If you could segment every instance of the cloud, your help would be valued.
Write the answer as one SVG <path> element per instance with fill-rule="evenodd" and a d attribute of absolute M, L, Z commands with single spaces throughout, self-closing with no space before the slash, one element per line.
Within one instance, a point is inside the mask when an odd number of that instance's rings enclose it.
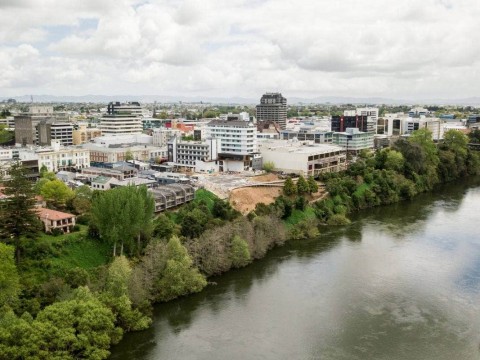
<path fill-rule="evenodd" d="M 387 5 L 382 0 L 293 2 L 286 0 L 233 0 L 228 2 L 217 0 L 162 0 L 140 1 L 120 0 L 65 2 L 57 0 L 28 0 L 14 1 L 0 0 L 3 16 L 0 31 L 0 50 L 3 57 L 2 96 L 15 96 L 21 92 L 63 94 L 112 93 L 137 91 L 141 93 L 176 95 L 201 92 L 207 96 L 232 96 L 259 97 L 265 90 L 279 90 L 290 96 L 312 96 L 331 95 L 405 97 L 464 97 L 478 95 L 480 43 L 474 37 L 480 31 L 480 8 L 475 0 L 427 0 L 423 1 L 407 0 Z M 35 51 L 22 59 L 22 53 Z"/>

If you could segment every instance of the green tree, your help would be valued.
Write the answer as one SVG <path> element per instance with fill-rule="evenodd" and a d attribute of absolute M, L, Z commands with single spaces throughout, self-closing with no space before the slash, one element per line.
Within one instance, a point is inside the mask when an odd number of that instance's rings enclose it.
<path fill-rule="evenodd" d="M 235 235 L 232 240 L 230 252 L 230 256 L 233 266 L 237 268 L 245 266 L 251 261 L 251 258 L 249 248 L 247 242 L 237 235 Z"/>
<path fill-rule="evenodd" d="M 263 163 L 263 170 L 268 173 L 272 172 L 275 168 L 275 166 L 274 162 L 270 161 L 266 161 L 268 162 Z"/>
<path fill-rule="evenodd" d="M 55 303 L 42 310 L 32 324 L 34 340 L 38 345 L 40 358 L 65 359 L 106 359 L 110 354 L 108 350 L 111 344 L 115 344 L 121 339 L 123 332 L 121 328 L 115 326 L 115 314 L 91 294 L 88 288 L 78 288 L 73 299 Z"/>
<path fill-rule="evenodd" d="M 19 276 L 14 261 L 14 247 L 0 243 L 0 309 L 5 305 L 9 305 L 11 306 L 16 299 L 20 291 Z"/>
<path fill-rule="evenodd" d="M 154 228 L 153 232 L 154 236 L 164 239 L 170 239 L 172 236 L 177 234 L 179 230 L 178 230 L 177 226 L 173 220 L 165 214 L 162 213 L 155 219 L 153 224 Z"/>
<path fill-rule="evenodd" d="M 208 223 L 210 213 L 206 212 L 199 208 L 196 208 L 190 211 L 186 211 L 181 217 L 180 223 L 181 227 L 181 234 L 186 237 L 192 238 L 197 237 L 201 235 L 205 229 L 206 224 Z"/>
<path fill-rule="evenodd" d="M 384 165 L 386 169 L 392 170 L 403 173 L 404 162 L 405 162 L 404 158 L 401 152 L 395 150 L 389 149 L 386 154 L 386 157 Z"/>
<path fill-rule="evenodd" d="M 114 258 L 114 259 L 108 268 L 106 282 L 105 290 L 109 292 L 113 295 L 119 297 L 122 295 L 127 294 L 128 283 L 132 270 L 129 260 L 124 256 L 119 256 Z"/>
<path fill-rule="evenodd" d="M 14 243 L 16 251 L 16 261 L 19 262 L 21 254 L 21 238 L 24 236 L 33 236 L 38 233 L 41 227 L 35 208 L 35 194 L 31 183 L 26 176 L 27 172 L 18 161 L 13 163 L 8 171 L 8 178 L 3 181 L 4 187 L 2 191 L 6 197 L 0 203 L 0 237 L 5 243 Z"/>
<path fill-rule="evenodd" d="M 307 182 L 308 180 L 309 193 L 316 193 L 318 190 L 318 185 L 313 176 L 309 176 Z"/>
<path fill-rule="evenodd" d="M 297 194 L 297 188 L 292 179 L 290 178 L 292 177 L 287 177 L 287 178 L 284 183 L 283 190 L 284 195 L 289 196 L 291 196 Z"/>
<path fill-rule="evenodd" d="M 425 153 L 428 163 L 428 165 L 437 166 L 439 162 L 438 155 L 438 151 L 436 146 L 432 139 L 432 133 L 428 128 L 423 128 L 412 132 L 409 138 L 409 142 L 413 144 L 417 144 L 421 146 Z"/>
<path fill-rule="evenodd" d="M 309 193 L 310 191 L 308 182 L 305 179 L 302 175 L 300 175 L 297 182 L 297 192 L 299 195 L 303 195 Z"/>
<path fill-rule="evenodd" d="M 87 212 L 91 209 L 93 192 L 90 187 L 86 185 L 83 185 L 75 189 L 75 196 L 72 202 L 72 206 L 77 214 L 83 214 Z"/>
<path fill-rule="evenodd" d="M 5 125 L 1 124 L 3 125 L 0 125 L 0 145 L 3 144 L 7 144 L 13 141 L 14 137 L 15 136 L 13 131 L 11 131 L 7 130 Z"/>
<path fill-rule="evenodd" d="M 127 150 L 125 154 L 125 161 L 129 161 L 134 160 L 134 158 L 133 154 L 131 150 Z"/>
<path fill-rule="evenodd" d="M 63 182 L 61 180 L 55 179 L 44 183 L 40 190 L 40 193 L 48 203 L 52 204 L 55 207 L 64 208 L 67 202 L 72 199 L 75 195 L 73 191 Z"/>
<path fill-rule="evenodd" d="M 103 192 L 94 198 L 91 210 L 92 220 L 99 232 L 100 237 L 113 246 L 113 253 L 115 257 L 117 253 L 117 243 L 121 246 L 120 254 L 123 254 L 124 245 L 128 246 L 131 254 L 135 248 L 134 241 L 137 238 L 137 252 L 141 252 L 141 246 L 140 239 L 142 234 L 147 240 L 152 229 L 152 223 L 154 207 L 154 200 L 144 187 L 138 188 L 131 186 L 117 188 Z"/>
<path fill-rule="evenodd" d="M 460 131 L 452 129 L 445 132 L 444 134 L 444 138 L 443 142 L 447 149 L 451 150 L 461 156 L 466 157 L 468 150 L 468 137 Z"/>
<path fill-rule="evenodd" d="M 193 262 L 186 249 L 182 245 L 177 237 L 173 236 L 168 243 L 167 248 L 167 261 L 166 266 L 158 283 L 158 300 L 163 301 L 168 301 L 177 297 L 185 295 L 189 293 L 198 292 L 202 290 L 207 284 L 203 275 L 199 273 L 198 269 L 192 267 Z"/>

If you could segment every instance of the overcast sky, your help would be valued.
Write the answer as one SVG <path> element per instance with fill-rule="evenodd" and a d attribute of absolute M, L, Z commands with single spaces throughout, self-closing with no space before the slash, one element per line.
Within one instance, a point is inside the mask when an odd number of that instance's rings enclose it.
<path fill-rule="evenodd" d="M 288 96 L 314 97 L 319 96 L 377 96 L 395 98 L 460 98 L 480 95 L 480 0 L 470 0 L 186 0 L 143 1 L 125 0 L 0 0 L 0 97 L 29 94 L 70 95 L 102 94 L 107 95 L 144 94 L 259 98 L 264 91 L 280 91 Z"/>

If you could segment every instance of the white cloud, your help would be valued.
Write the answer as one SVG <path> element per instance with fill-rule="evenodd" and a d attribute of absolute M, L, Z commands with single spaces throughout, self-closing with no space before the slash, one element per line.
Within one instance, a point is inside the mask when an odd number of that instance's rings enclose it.
<path fill-rule="evenodd" d="M 290 96 L 316 96 L 327 95 L 405 97 L 465 97 L 478 95 L 480 43 L 475 38 L 480 31 L 480 6 L 477 0 L 408 0 L 386 4 L 383 0 L 343 1 L 236 0 L 232 1 L 211 0 L 105 1 L 92 0 L 69 2 L 54 0 L 0 1 L 3 22 L 0 31 L 1 96 L 12 96 L 24 93 L 80 94 L 97 93 L 227 96 L 259 97 L 265 90 L 279 90 Z M 79 25 L 86 19 L 95 20 L 96 28 L 85 30 Z"/>

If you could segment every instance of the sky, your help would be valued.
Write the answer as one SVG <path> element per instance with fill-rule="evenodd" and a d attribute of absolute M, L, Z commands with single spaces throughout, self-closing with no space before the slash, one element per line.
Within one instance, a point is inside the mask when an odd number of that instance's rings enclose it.
<path fill-rule="evenodd" d="M 32 94 L 65 95 L 149 95 L 259 98 L 265 92 L 279 91 L 288 96 L 311 98 L 324 96 L 379 97 L 402 99 L 459 98 L 480 96 L 480 0 L 466 0 L 245 0 L 0 0 L 0 96 L 16 96 Z"/>

